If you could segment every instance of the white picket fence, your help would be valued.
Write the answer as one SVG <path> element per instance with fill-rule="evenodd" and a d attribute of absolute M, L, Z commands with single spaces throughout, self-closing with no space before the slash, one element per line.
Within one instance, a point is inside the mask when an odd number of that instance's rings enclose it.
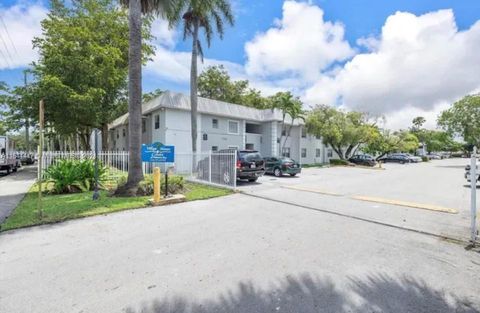
<path fill-rule="evenodd" d="M 236 151 L 220 152 L 210 152 L 197 153 L 194 158 L 193 154 L 175 154 L 175 163 L 149 163 L 145 162 L 142 164 L 144 174 L 152 174 L 155 167 L 159 167 L 162 173 L 168 170 L 171 173 L 184 176 L 188 180 L 231 188 L 236 188 Z M 128 170 L 129 156 L 127 151 L 101 151 L 97 153 L 99 162 L 108 169 L 107 175 L 111 180 L 127 174 Z M 91 151 L 74 151 L 70 152 L 60 151 L 44 151 L 42 158 L 42 176 L 45 177 L 45 173 L 49 167 L 57 163 L 61 160 L 67 159 L 78 160 L 95 159 L 95 152 Z"/>

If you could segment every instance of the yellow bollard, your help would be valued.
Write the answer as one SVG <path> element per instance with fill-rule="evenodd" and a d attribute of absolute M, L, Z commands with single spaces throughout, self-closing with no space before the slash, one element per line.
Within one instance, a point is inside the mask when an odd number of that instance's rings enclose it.
<path fill-rule="evenodd" d="M 154 184 L 154 196 L 153 201 L 154 199 L 154 203 L 159 203 L 160 201 L 161 194 L 160 169 L 159 167 L 155 167 L 154 170 L 153 176 Z"/>

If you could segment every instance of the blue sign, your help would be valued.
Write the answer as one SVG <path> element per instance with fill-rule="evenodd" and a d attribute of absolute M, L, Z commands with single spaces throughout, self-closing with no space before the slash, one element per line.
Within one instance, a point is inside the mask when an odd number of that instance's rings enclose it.
<path fill-rule="evenodd" d="M 158 142 L 157 143 L 147 144 L 142 144 L 141 156 L 143 162 L 168 163 L 174 163 L 174 146 L 168 146 Z"/>

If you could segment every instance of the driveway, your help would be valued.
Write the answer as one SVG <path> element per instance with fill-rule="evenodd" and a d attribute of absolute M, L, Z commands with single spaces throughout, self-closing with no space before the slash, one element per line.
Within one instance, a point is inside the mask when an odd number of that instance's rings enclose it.
<path fill-rule="evenodd" d="M 241 194 L 226 197 L 162 207 L 133 210 L 0 234 L 0 306 L 2 312 L 29 313 L 83 312 L 182 313 L 232 312 L 236 313 L 269 312 L 480 312 L 478 285 L 480 278 L 480 253 L 465 250 L 463 246 L 420 234 Z"/>
<path fill-rule="evenodd" d="M 240 183 L 239 189 L 247 194 L 306 207 L 323 210 L 396 226 L 464 240 L 469 239 L 470 213 L 470 190 L 464 177 L 464 166 L 469 163 L 469 159 L 445 159 L 423 163 L 403 165 L 397 164 L 384 164 L 385 170 L 381 170 L 341 167 L 323 168 L 308 168 L 303 170 L 300 176 L 278 178 L 271 176 L 264 176 L 255 184 Z M 405 206 L 404 203 L 418 207 Z M 362 201 L 366 199 L 378 202 Z"/>
<path fill-rule="evenodd" d="M 19 169 L 17 172 L 5 175 L 3 171 L 0 175 L 0 225 L 7 218 L 23 198 L 25 194 L 36 180 L 36 166 L 26 166 Z"/>

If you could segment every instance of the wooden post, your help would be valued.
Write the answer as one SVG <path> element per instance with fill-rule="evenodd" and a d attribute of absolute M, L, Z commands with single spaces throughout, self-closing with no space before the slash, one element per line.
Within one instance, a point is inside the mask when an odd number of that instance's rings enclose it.
<path fill-rule="evenodd" d="M 38 186 L 39 184 L 38 199 L 37 206 L 39 219 L 42 220 L 43 216 L 42 201 L 42 181 L 43 179 L 42 174 L 43 152 L 43 143 L 44 139 L 43 135 L 44 129 L 44 100 L 42 99 L 39 104 L 39 138 L 38 161 Z"/>
<path fill-rule="evenodd" d="M 155 204 L 160 202 L 161 192 L 160 172 L 160 168 L 155 166 L 153 175 L 154 181 L 154 197 L 153 199 Z"/>

